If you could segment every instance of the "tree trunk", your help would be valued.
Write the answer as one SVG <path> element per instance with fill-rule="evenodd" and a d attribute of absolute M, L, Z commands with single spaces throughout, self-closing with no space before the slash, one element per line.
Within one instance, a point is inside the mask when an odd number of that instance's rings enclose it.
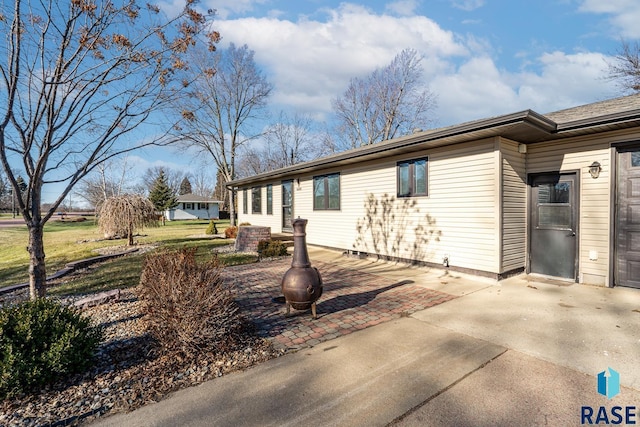
<path fill-rule="evenodd" d="M 43 227 L 41 224 L 33 225 L 33 223 L 28 223 L 29 241 L 27 249 L 30 256 L 29 274 L 30 294 L 32 300 L 46 296 L 46 277 L 45 256 L 43 240 Z"/>
<path fill-rule="evenodd" d="M 133 235 L 133 230 L 134 228 L 132 222 L 129 222 L 129 224 L 127 232 L 128 242 L 128 246 L 133 246 L 134 242 Z"/>
<path fill-rule="evenodd" d="M 229 192 L 229 197 L 230 201 L 229 205 L 230 221 L 230 226 L 235 226 L 236 224 L 236 220 L 235 215 L 236 217 L 235 206 L 235 194 L 234 190 L 230 189 Z"/>

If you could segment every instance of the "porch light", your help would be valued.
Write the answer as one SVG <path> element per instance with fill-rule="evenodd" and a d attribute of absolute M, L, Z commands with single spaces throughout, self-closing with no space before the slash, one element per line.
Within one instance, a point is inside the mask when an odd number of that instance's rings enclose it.
<path fill-rule="evenodd" d="M 600 173 L 602 169 L 600 163 L 596 161 L 594 161 L 589 167 L 589 172 L 592 178 L 594 179 L 598 178 Z"/>

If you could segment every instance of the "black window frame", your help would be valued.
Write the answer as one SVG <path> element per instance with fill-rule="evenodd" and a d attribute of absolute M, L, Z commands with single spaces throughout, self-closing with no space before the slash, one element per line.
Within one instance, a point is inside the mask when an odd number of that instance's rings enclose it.
<path fill-rule="evenodd" d="M 420 157 L 420 158 L 398 161 L 396 165 L 396 170 L 397 180 L 396 184 L 397 190 L 397 197 L 401 198 L 412 197 L 425 197 L 429 195 L 429 157 Z M 424 161 L 425 175 L 425 192 L 420 192 L 416 191 L 416 164 Z M 407 193 L 401 193 L 401 172 L 406 165 L 408 172 L 408 181 L 409 187 Z"/>
<path fill-rule="evenodd" d="M 269 215 L 273 215 L 273 186 L 272 184 L 268 184 L 267 186 L 266 184 L 266 214 Z"/>
<path fill-rule="evenodd" d="M 333 211 L 341 211 L 341 174 L 337 172 L 333 173 L 315 176 L 313 178 L 313 211 L 322 211 L 326 210 Z M 329 192 L 329 179 L 337 176 L 338 184 L 338 195 L 337 193 L 338 207 L 330 207 L 330 200 L 331 198 Z M 323 202 L 321 206 L 318 206 L 316 199 L 316 183 L 322 179 L 323 185 Z"/>
<path fill-rule="evenodd" d="M 251 214 L 262 214 L 262 186 L 251 187 Z"/>

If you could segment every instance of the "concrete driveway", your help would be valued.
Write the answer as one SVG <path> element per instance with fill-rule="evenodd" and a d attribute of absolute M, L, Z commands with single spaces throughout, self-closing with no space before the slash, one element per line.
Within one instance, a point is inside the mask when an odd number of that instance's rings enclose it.
<path fill-rule="evenodd" d="M 637 290 L 620 288 L 608 289 L 572 284 L 537 281 L 524 276 L 497 283 L 467 276 L 394 264 L 348 259 L 335 252 L 310 248 L 310 259 L 334 264 L 345 270 L 355 269 L 393 281 L 401 280 L 457 297 L 431 307 L 299 350 L 242 372 L 237 372 L 176 393 L 164 400 L 127 414 L 120 414 L 94 422 L 100 426 L 288 426 L 307 424 L 327 426 L 541 426 L 561 426 L 597 423 L 596 413 L 616 421 L 614 406 L 631 411 L 635 422 L 640 420 L 640 294 Z M 610 367 L 619 371 L 622 386 L 619 394 L 610 399 L 598 393 L 597 374 Z"/>

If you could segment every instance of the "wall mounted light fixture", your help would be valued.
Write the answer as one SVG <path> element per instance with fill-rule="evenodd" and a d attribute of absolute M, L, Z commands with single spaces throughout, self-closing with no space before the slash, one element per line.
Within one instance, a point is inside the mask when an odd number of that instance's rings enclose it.
<path fill-rule="evenodd" d="M 589 172 L 592 178 L 594 179 L 598 178 L 600 173 L 602 169 L 600 163 L 596 161 L 594 161 L 589 167 Z"/>

